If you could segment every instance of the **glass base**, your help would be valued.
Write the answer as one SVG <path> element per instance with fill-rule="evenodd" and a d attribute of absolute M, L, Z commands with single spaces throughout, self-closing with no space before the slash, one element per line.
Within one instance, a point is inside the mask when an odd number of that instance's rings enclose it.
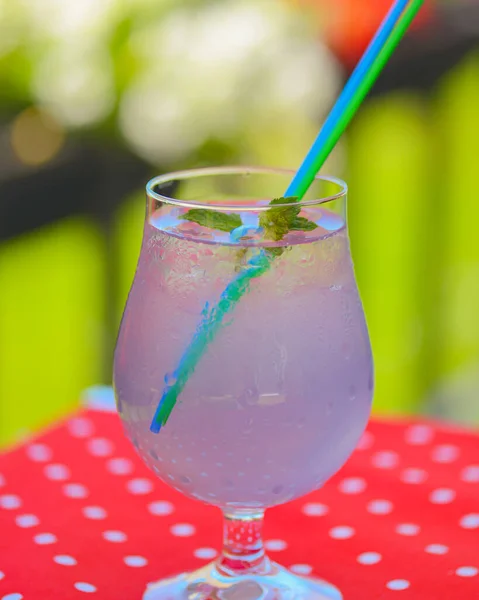
<path fill-rule="evenodd" d="M 150 585 L 144 595 L 142 600 L 342 600 L 342 595 L 337 588 L 321 580 L 297 576 L 281 566 L 271 563 L 267 574 L 246 574 L 239 576 L 224 575 L 218 568 L 217 563 L 212 563 L 193 573 L 185 574 Z"/>

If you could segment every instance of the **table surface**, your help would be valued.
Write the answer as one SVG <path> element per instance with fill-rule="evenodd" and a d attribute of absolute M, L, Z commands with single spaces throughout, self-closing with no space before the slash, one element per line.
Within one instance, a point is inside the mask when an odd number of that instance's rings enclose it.
<path fill-rule="evenodd" d="M 104 411 L 86 410 L 0 457 L 0 600 L 79 600 L 87 595 L 104 600 L 139 600 L 147 583 L 175 573 L 200 567 L 217 554 L 221 538 L 221 522 L 218 510 L 187 499 L 158 480 L 141 462 L 124 436 L 117 416 Z M 349 463 L 322 490 L 266 513 L 265 540 L 270 556 L 296 572 L 321 576 L 342 589 L 345 600 L 413 599 L 454 600 L 479 599 L 479 435 L 430 423 L 393 423 L 373 421 Z"/>

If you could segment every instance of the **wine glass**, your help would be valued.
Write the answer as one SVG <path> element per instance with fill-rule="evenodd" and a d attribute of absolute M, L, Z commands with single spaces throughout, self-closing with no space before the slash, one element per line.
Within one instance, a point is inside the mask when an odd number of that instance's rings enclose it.
<path fill-rule="evenodd" d="M 187 496 L 221 508 L 224 516 L 224 546 L 219 559 L 196 572 L 180 575 L 147 587 L 145 600 L 318 600 L 342 598 L 339 590 L 324 581 L 296 576 L 267 558 L 262 541 L 264 509 L 296 499 L 320 487 L 341 468 L 356 447 L 369 419 L 373 390 L 373 367 L 369 338 L 352 265 L 346 219 L 347 186 L 338 179 L 318 177 L 303 200 L 281 197 L 294 173 L 271 169 L 232 167 L 180 172 L 155 178 L 147 184 L 147 207 L 142 247 L 135 276 L 121 324 L 114 360 L 114 385 L 118 410 L 128 435 L 144 461 L 164 481 Z"/>

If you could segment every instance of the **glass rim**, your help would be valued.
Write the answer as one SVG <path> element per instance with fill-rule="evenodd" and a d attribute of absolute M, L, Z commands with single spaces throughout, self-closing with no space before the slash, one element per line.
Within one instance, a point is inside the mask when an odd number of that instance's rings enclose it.
<path fill-rule="evenodd" d="M 184 180 L 196 177 L 227 175 L 243 175 L 247 174 L 270 175 L 287 175 L 293 178 L 296 173 L 293 169 L 242 166 L 225 166 L 221 167 L 212 167 L 182 170 L 157 176 L 151 179 L 146 185 L 147 196 L 161 202 L 186 208 L 191 208 L 220 211 L 251 211 L 264 212 L 271 208 L 269 204 L 258 204 L 259 199 L 245 199 L 245 204 L 240 206 L 236 204 L 207 203 L 200 201 L 180 199 L 161 194 L 154 190 L 157 185 L 169 183 L 176 180 Z M 342 180 L 336 177 L 319 175 L 313 181 L 332 183 L 339 187 L 338 193 L 318 198 L 282 204 L 283 207 L 292 206 L 303 207 L 329 203 L 346 197 L 348 193 L 348 185 Z"/>

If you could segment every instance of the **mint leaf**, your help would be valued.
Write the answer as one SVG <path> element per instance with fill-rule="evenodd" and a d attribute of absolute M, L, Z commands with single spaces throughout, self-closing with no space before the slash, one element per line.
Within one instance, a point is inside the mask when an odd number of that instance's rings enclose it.
<path fill-rule="evenodd" d="M 264 229 L 265 239 L 273 241 L 281 241 L 289 231 L 312 231 L 317 228 L 317 224 L 303 217 L 299 217 L 301 206 L 295 206 L 299 199 L 295 197 L 283 197 L 271 200 L 269 209 L 261 214 L 259 218 L 259 225 Z M 191 209 L 179 218 L 190 221 L 210 229 L 230 232 L 242 225 L 242 220 L 239 214 L 229 214 L 207 209 Z M 277 257 L 285 251 L 283 247 L 266 249 L 270 254 Z"/>
<path fill-rule="evenodd" d="M 265 248 L 265 252 L 266 252 L 276 258 L 281 256 L 284 252 L 285 251 L 285 247 L 278 246 L 280 247 L 269 247 Z"/>
<path fill-rule="evenodd" d="M 298 216 L 301 211 L 301 207 L 297 206 L 280 206 L 286 204 L 292 204 L 298 202 L 298 197 L 291 197 L 287 198 L 276 198 L 269 203 L 272 208 L 260 215 L 259 222 L 260 226 L 265 230 L 265 238 L 274 241 L 280 241 L 290 230 L 292 224 Z"/>
<path fill-rule="evenodd" d="M 292 197 L 282 197 L 271 200 L 269 205 L 272 206 L 289 204 L 293 204 L 298 202 L 299 198 L 294 196 L 290 196 Z M 285 207 L 288 208 L 292 208 L 290 207 Z"/>
<path fill-rule="evenodd" d="M 201 226 L 216 230 L 227 232 L 230 232 L 242 225 L 242 221 L 240 215 L 236 214 L 229 214 L 208 209 L 192 209 L 178 218 L 196 223 Z"/>
<path fill-rule="evenodd" d="M 297 216 L 301 213 L 301 207 L 297 206 L 280 206 L 286 204 L 290 204 L 298 202 L 298 197 L 292 197 L 288 198 L 282 198 L 274 199 L 270 204 L 271 208 L 260 216 L 260 225 L 264 228 L 266 239 L 270 239 L 275 241 L 279 241 L 290 231 L 312 231 L 317 228 L 317 224 L 305 218 Z"/>
<path fill-rule="evenodd" d="M 298 217 L 293 220 L 290 229 L 294 231 L 311 231 L 315 230 L 318 226 L 315 222 L 309 220 L 303 217 Z"/>
<path fill-rule="evenodd" d="M 272 208 L 260 215 L 259 223 L 265 232 L 265 238 L 270 240 L 277 241 L 281 241 L 289 231 L 312 231 L 317 228 L 317 224 L 303 217 L 299 217 L 301 210 L 300 206 L 293 206 L 299 201 L 297 197 L 276 198 L 269 203 Z M 266 248 L 267 252 L 274 257 L 278 257 L 282 255 L 285 249 L 284 247 L 276 247 L 272 248 Z M 292 206 L 281 206 L 287 204 Z"/>

